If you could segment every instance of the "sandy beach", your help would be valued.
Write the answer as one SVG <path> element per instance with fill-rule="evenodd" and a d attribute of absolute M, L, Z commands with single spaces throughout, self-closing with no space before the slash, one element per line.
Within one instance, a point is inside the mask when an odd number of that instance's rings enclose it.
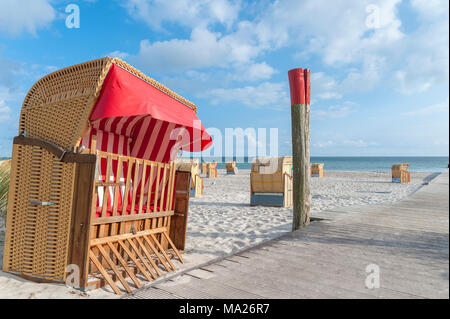
<path fill-rule="evenodd" d="M 265 207 L 249 207 L 250 197 L 249 170 L 240 170 L 238 175 L 225 175 L 225 170 L 219 170 L 217 179 L 204 179 L 204 195 L 197 198 L 191 198 L 190 203 L 186 249 L 184 254 L 185 264 L 175 263 L 179 270 L 190 268 L 216 258 L 279 236 L 291 230 L 292 214 L 292 209 Z M 325 178 L 311 178 L 312 200 L 312 217 L 320 217 L 320 212 L 337 207 L 359 205 L 374 205 L 395 202 L 406 197 L 419 189 L 423 183 L 431 178 L 432 173 L 412 172 L 410 184 L 397 184 L 391 182 L 391 172 L 326 171 Z M 13 275 L 0 272 L 0 298 L 118 298 L 107 288 L 85 293 L 80 293 L 61 284 L 39 284 L 24 280 Z M 4 221 L 0 221 L 0 240 L 3 240 Z M 0 264 L 3 254 L 3 243 L 0 243 Z"/>

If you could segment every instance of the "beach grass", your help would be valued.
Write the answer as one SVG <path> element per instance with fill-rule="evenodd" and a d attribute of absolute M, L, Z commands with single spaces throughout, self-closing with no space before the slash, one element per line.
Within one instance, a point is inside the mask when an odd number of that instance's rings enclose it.
<path fill-rule="evenodd" d="M 3 162 L 0 165 L 0 219 L 3 219 L 6 215 L 7 206 L 8 202 L 8 195 L 10 176 L 10 161 L 5 162 L 7 163 Z"/>

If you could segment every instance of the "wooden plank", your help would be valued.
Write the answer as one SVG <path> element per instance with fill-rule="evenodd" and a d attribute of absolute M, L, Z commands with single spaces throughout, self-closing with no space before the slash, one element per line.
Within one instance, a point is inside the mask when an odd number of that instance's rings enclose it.
<path fill-rule="evenodd" d="M 187 222 L 189 207 L 189 198 L 190 194 L 189 190 L 190 186 L 190 173 L 177 171 L 176 176 L 175 190 L 174 211 L 175 213 L 173 217 L 170 222 L 169 235 L 175 245 L 179 250 L 183 251 L 185 248 L 186 237 L 187 227 Z"/>
<path fill-rule="evenodd" d="M 137 278 L 134 273 L 128 266 L 126 262 L 123 258 L 119 252 L 113 244 L 108 242 L 107 244 L 109 247 L 111 251 L 116 257 L 128 275 L 132 280 L 135 284 L 137 288 L 141 288 L 142 286 L 140 282 Z"/>
<path fill-rule="evenodd" d="M 151 242 L 148 238 L 147 236 L 143 236 L 144 240 L 148 245 L 153 252 L 164 267 L 168 272 L 169 272 L 173 271 L 171 269 L 164 259 L 159 253 L 157 249 Z"/>
<path fill-rule="evenodd" d="M 80 287 L 85 288 L 87 285 L 88 280 L 89 252 L 90 229 L 92 213 L 95 208 L 92 203 L 96 200 L 93 183 L 94 184 L 96 163 L 79 163 L 76 167 L 76 178 L 74 188 L 73 206 L 69 250 L 68 264 L 74 264 L 78 266 L 80 271 Z"/>
<path fill-rule="evenodd" d="M 158 163 L 157 168 L 157 175 L 155 189 L 153 214 L 154 213 L 156 212 L 158 208 L 157 206 L 158 202 L 159 191 L 160 177 L 161 165 L 162 164 Z M 154 219 L 152 221 L 152 228 L 156 228 L 157 226 L 157 221 L 158 220 Z"/>
<path fill-rule="evenodd" d="M 105 217 L 108 205 L 109 193 L 109 186 L 106 186 L 102 188 L 104 189 L 103 196 L 103 200 L 102 204 L 101 217 Z M 105 181 L 109 183 L 110 179 L 112 168 L 112 160 L 111 156 L 106 158 L 107 162 L 107 166 L 105 174 Z M 99 230 L 99 237 L 103 237 L 107 235 L 105 231 L 105 225 L 100 225 Z M 100 161 L 99 165 L 101 165 L 101 158 Z"/>
<path fill-rule="evenodd" d="M 156 218 L 163 217 L 171 216 L 175 213 L 172 211 L 166 211 L 162 212 L 140 214 L 126 215 L 119 216 L 103 217 L 105 218 L 100 217 L 93 220 L 92 225 L 98 225 L 103 224 L 116 223 L 130 221 L 143 220 Z"/>
<path fill-rule="evenodd" d="M 175 162 L 172 161 L 171 163 L 171 167 L 169 177 L 169 202 L 167 208 L 167 210 L 173 210 L 173 195 L 175 179 Z"/>
<path fill-rule="evenodd" d="M 104 217 L 105 217 L 107 209 L 107 207 L 109 196 L 109 186 L 105 186 L 104 189 L 103 199 L 102 206 L 101 216 Z M 112 160 L 111 156 L 106 158 L 107 162 L 107 166 L 105 174 L 105 182 L 110 182 L 110 178 L 112 169 Z M 103 159 L 100 159 L 100 161 L 99 165 L 101 165 L 101 160 Z"/>
<path fill-rule="evenodd" d="M 122 215 L 126 215 L 126 211 L 128 203 L 128 194 L 130 190 L 131 176 L 132 168 L 133 162 L 134 164 L 134 159 L 128 159 L 127 164 L 127 168 L 126 181 L 124 195 L 123 202 Z"/>
<path fill-rule="evenodd" d="M 148 186 L 147 196 L 146 213 L 148 213 L 150 212 L 151 194 L 153 192 L 151 192 L 153 184 L 153 180 L 154 170 L 154 165 L 152 162 L 150 165 L 150 172 Z"/>
<path fill-rule="evenodd" d="M 130 293 L 131 292 L 131 288 L 130 287 L 126 281 L 122 276 L 119 270 L 112 260 L 110 258 L 108 254 L 102 246 L 103 245 L 98 245 L 96 246 L 100 253 L 109 265 L 117 277 L 124 287 L 126 291 Z"/>
<path fill-rule="evenodd" d="M 158 205 L 159 188 L 160 180 L 161 165 L 162 164 L 158 163 L 157 168 L 157 174 L 156 183 L 155 192 L 154 205 L 153 212 L 156 212 Z"/>
<path fill-rule="evenodd" d="M 152 229 L 136 232 L 136 234 L 131 233 L 115 235 L 116 236 L 110 236 L 102 238 L 91 239 L 91 243 L 90 241 L 91 246 L 95 246 L 101 244 L 105 244 L 109 242 L 114 242 L 116 241 L 129 239 L 146 235 L 157 234 L 168 230 L 164 227 L 160 228 Z"/>
<path fill-rule="evenodd" d="M 133 186 L 132 189 L 131 208 L 132 213 L 135 210 L 136 198 L 138 186 L 139 170 L 139 166 L 140 168 L 141 161 L 137 160 L 135 161 L 134 176 L 134 177 L 132 181 Z"/>
<path fill-rule="evenodd" d="M 142 263 L 154 279 L 155 279 L 159 276 L 157 274 L 153 272 L 154 270 L 146 261 L 144 257 L 136 246 L 132 240 L 133 239 L 127 238 L 126 241 L 132 248 L 139 258 Z"/>
<path fill-rule="evenodd" d="M 146 179 L 146 175 L 147 165 L 146 161 L 144 161 L 143 166 L 143 168 L 141 180 L 141 184 L 140 195 L 138 213 L 140 214 L 142 211 L 144 196 L 145 187 Z"/>
<path fill-rule="evenodd" d="M 121 247 L 125 252 L 128 256 L 134 263 L 147 280 L 151 282 L 153 279 L 149 276 L 147 272 L 140 262 L 134 255 L 121 239 L 118 242 Z"/>
<path fill-rule="evenodd" d="M 154 233 L 149 233 L 150 237 L 152 238 L 154 242 L 161 252 L 161 253 L 165 258 L 172 269 L 175 270 L 175 267 L 171 260 L 166 253 L 164 249 L 161 245 L 156 238 Z"/>
<path fill-rule="evenodd" d="M 163 176 L 161 194 L 160 203 L 159 208 L 160 206 L 160 211 L 163 210 L 164 210 L 164 206 L 166 195 L 167 197 L 166 191 L 167 181 L 166 176 L 167 178 L 167 170 L 168 166 L 169 165 L 165 164 L 163 166 Z"/>
<path fill-rule="evenodd" d="M 142 250 L 146 256 L 151 265 L 159 276 L 163 275 L 162 274 L 162 273 L 159 269 L 159 268 L 153 260 L 153 259 L 140 238 L 141 237 L 136 237 L 135 239 Z"/>
<path fill-rule="evenodd" d="M 161 193 L 159 208 L 160 211 L 165 209 L 164 208 L 165 200 L 167 196 L 166 189 L 167 191 L 167 178 L 168 164 L 164 164 L 163 167 L 163 175 Z M 158 235 L 161 245 L 164 249 L 167 249 L 168 245 L 168 244 L 161 235 Z M 165 219 L 163 218 L 158 218 L 157 221 L 157 227 L 161 227 L 164 225 Z"/>
<path fill-rule="evenodd" d="M 110 276 L 99 261 L 95 255 L 90 249 L 89 252 L 89 256 L 92 261 L 98 269 L 102 275 L 111 287 L 116 294 L 121 295 L 122 295 L 122 293 L 116 285 Z"/>
<path fill-rule="evenodd" d="M 181 255 L 178 250 L 175 246 L 170 238 L 167 234 L 168 233 L 164 232 L 161 234 L 165 237 L 169 244 L 172 248 L 179 259 L 183 264 L 184 262 L 184 261 Z"/>
<path fill-rule="evenodd" d="M 118 207 L 118 203 L 120 187 L 118 183 L 122 182 L 120 181 L 122 173 L 122 162 L 123 160 L 120 156 L 117 161 L 117 170 L 115 178 L 115 182 L 117 185 L 114 186 L 114 197 L 113 212 L 113 216 L 117 216 Z"/>

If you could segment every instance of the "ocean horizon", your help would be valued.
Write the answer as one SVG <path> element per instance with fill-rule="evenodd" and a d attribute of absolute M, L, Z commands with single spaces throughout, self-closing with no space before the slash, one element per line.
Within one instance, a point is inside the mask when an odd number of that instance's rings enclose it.
<path fill-rule="evenodd" d="M 410 163 L 409 171 L 415 172 L 443 172 L 448 168 L 449 160 L 449 156 L 360 156 L 311 156 L 311 163 L 325 163 L 324 170 L 349 171 L 390 171 L 392 164 L 399 163 Z M 197 158 L 201 161 L 210 162 L 218 162 L 218 169 L 225 169 L 225 163 L 234 159 L 211 157 L 205 157 L 203 158 L 195 157 L 190 158 Z M 238 169 L 250 169 L 253 157 L 245 157 L 243 158 L 235 158 Z M 0 161 L 10 159 L 10 157 L 0 157 Z M 185 159 L 187 156 L 183 156 Z"/>
<path fill-rule="evenodd" d="M 310 161 L 313 163 L 324 163 L 325 170 L 348 171 L 390 171 L 393 164 L 400 163 L 410 163 L 409 171 L 426 172 L 443 172 L 448 168 L 449 160 L 449 156 L 360 156 L 311 156 Z M 239 169 L 250 169 L 253 157 L 247 157 L 243 158 L 235 158 L 235 160 Z M 213 161 L 218 162 L 218 169 L 225 169 L 225 162 L 234 160 L 230 158 L 220 158 L 209 157 L 205 158 L 198 158 L 202 161 L 210 162 Z"/>

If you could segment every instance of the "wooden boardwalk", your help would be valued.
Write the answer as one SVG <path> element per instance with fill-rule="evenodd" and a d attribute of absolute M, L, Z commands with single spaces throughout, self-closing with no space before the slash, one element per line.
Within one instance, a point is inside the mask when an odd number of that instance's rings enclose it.
<path fill-rule="evenodd" d="M 259 246 L 171 278 L 136 291 L 124 298 L 331 298 L 449 298 L 449 175 L 447 171 L 406 199 L 391 205 L 379 206 L 351 207 L 324 212 L 319 215 L 327 220 L 314 222 L 306 228 L 286 235 Z M 366 278 L 371 274 L 366 272 L 367 265 L 378 267 L 380 287 L 371 289 L 366 287 Z"/>

